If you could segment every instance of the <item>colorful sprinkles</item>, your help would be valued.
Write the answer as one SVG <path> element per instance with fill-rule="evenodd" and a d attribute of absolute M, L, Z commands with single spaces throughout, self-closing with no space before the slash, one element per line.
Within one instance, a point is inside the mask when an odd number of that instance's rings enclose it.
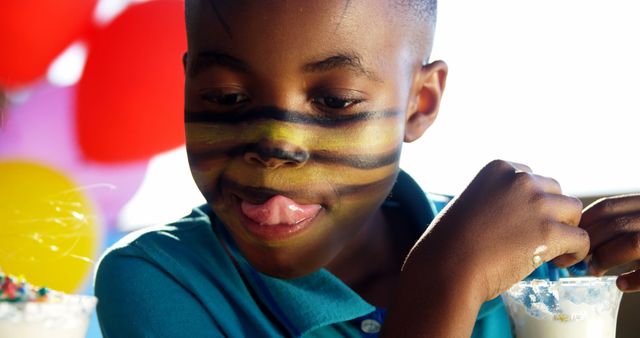
<path fill-rule="evenodd" d="M 45 287 L 36 287 L 27 283 L 23 277 L 17 278 L 13 276 L 6 275 L 0 271 L 0 302 L 11 302 L 15 303 L 20 302 L 46 302 L 50 291 Z"/>

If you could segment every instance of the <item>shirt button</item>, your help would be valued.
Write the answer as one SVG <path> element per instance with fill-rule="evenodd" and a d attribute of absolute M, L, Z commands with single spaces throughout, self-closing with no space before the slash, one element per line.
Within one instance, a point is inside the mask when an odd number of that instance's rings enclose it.
<path fill-rule="evenodd" d="M 381 323 L 373 319 L 366 319 L 361 322 L 361 330 L 365 333 L 371 334 L 380 332 L 381 327 Z"/>

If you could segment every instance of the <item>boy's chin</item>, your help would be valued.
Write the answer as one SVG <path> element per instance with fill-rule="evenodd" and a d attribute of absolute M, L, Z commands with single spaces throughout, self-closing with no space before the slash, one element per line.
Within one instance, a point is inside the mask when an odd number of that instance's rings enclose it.
<path fill-rule="evenodd" d="M 282 279 L 292 279 L 306 276 L 318 271 L 324 266 L 322 263 L 296 260 L 278 261 L 265 260 L 253 261 L 249 259 L 250 264 L 257 270 L 262 273 L 269 276 Z"/>
<path fill-rule="evenodd" d="M 267 271 L 257 270 L 262 273 L 271 277 L 282 279 L 293 279 L 303 277 L 311 274 L 319 270 L 321 268 L 315 269 L 311 269 L 308 271 L 301 271 L 298 269 L 277 268 L 275 269 L 271 269 Z"/>

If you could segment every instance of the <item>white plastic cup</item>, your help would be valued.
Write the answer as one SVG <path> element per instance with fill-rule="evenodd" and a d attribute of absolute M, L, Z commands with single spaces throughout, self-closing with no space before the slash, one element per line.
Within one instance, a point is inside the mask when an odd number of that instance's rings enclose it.
<path fill-rule="evenodd" d="M 46 302 L 0 302 L 0 338 L 85 338 L 87 333 L 90 318 L 97 303 L 97 297 L 82 295 L 73 295 L 58 293 L 50 293 Z"/>
<path fill-rule="evenodd" d="M 617 315 L 622 295 L 615 282 L 617 277 L 613 276 L 589 277 L 562 278 L 558 281 L 540 280 L 522 281 L 511 287 L 502 297 L 509 314 L 514 334 L 518 338 L 615 338 L 616 332 Z"/>

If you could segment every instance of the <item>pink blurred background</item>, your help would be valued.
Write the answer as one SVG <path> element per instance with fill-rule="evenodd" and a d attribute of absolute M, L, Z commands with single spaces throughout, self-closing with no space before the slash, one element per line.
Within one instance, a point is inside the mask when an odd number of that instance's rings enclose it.
<path fill-rule="evenodd" d="M 182 97 L 183 73 L 181 58 L 186 49 L 186 38 L 184 29 L 183 0 L 126 1 L 70 0 L 24 0 L 0 2 L 0 89 L 5 100 L 0 117 L 0 176 L 4 174 L 2 164 L 18 161 L 36 164 L 43 169 L 58 173 L 72 181 L 94 208 L 96 215 L 88 215 L 97 234 L 99 250 L 87 258 L 83 281 L 68 280 L 69 285 L 83 285 L 73 292 L 91 294 L 93 269 L 102 252 L 125 233 L 145 226 L 169 222 L 186 214 L 190 209 L 203 201 L 190 178 L 185 154 L 182 118 Z M 101 337 L 94 315 L 87 337 Z M 29 177 L 14 177 L 24 181 L 26 188 Z M 0 210 L 0 222 L 6 216 Z"/>

